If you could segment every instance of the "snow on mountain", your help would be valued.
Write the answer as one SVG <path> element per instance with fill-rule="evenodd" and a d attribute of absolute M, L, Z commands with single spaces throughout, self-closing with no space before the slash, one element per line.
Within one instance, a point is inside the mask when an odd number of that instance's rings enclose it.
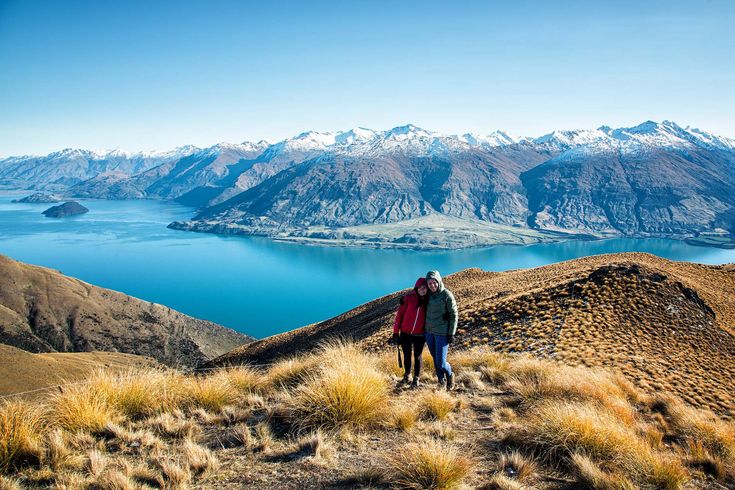
<path fill-rule="evenodd" d="M 606 132 L 600 129 L 594 130 L 558 130 L 532 140 L 534 144 L 547 146 L 561 150 L 608 140 L 610 138 Z"/>
<path fill-rule="evenodd" d="M 495 147 L 505 146 L 515 144 L 526 139 L 510 134 L 509 132 L 497 130 L 486 135 L 482 135 L 474 133 L 467 133 L 455 137 L 472 146 Z"/>

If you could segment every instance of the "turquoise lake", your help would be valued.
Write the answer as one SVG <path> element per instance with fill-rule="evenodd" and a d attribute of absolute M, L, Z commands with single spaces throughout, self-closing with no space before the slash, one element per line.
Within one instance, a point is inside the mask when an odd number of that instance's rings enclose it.
<path fill-rule="evenodd" d="M 0 193 L 0 253 L 24 262 L 50 267 L 93 284 L 120 291 L 145 300 L 164 304 L 192 316 L 207 319 L 260 338 L 328 318 L 382 295 L 413 285 L 415 279 L 431 269 L 437 269 L 444 275 L 471 267 L 496 271 L 537 266 L 594 254 L 629 251 L 647 252 L 671 259 L 713 264 L 735 262 L 735 251 L 694 246 L 673 240 L 653 239 L 615 239 L 600 241 L 578 241 L 526 246 L 499 246 L 481 249 L 433 252 L 310 246 L 275 242 L 264 238 L 244 237 L 226 237 L 166 229 L 171 221 L 190 218 L 195 210 L 177 204 L 154 201 L 116 201 L 78 200 L 91 211 L 80 216 L 58 219 L 46 218 L 40 214 L 50 204 L 18 204 L 10 201 L 29 193 Z"/>

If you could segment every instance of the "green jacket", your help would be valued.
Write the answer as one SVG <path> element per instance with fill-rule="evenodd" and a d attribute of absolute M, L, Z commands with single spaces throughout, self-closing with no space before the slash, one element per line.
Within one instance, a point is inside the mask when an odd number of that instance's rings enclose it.
<path fill-rule="evenodd" d="M 457 329 L 458 312 L 456 301 L 453 294 L 449 290 L 444 287 L 441 277 L 438 271 L 430 271 L 426 277 L 427 281 L 434 278 L 439 283 L 439 287 L 436 293 L 429 292 L 429 297 L 426 314 L 425 332 L 442 335 L 455 334 Z"/>

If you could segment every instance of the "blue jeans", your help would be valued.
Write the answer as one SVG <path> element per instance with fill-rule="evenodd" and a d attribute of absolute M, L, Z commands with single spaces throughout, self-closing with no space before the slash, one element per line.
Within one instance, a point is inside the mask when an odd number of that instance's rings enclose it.
<path fill-rule="evenodd" d="M 452 375 L 452 370 L 450 365 L 447 361 L 448 345 L 446 335 L 433 334 L 428 332 L 425 335 L 428 348 L 433 359 L 436 372 L 439 382 L 444 382 L 445 377 Z"/>

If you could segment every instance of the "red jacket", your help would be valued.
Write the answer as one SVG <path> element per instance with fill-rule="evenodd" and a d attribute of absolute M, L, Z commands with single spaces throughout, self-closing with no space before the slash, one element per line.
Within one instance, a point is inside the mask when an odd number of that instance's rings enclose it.
<path fill-rule="evenodd" d="M 419 335 L 423 336 L 426 316 L 426 308 L 425 304 L 421 304 L 417 290 L 421 285 L 426 286 L 426 282 L 425 278 L 420 278 L 416 283 L 413 291 L 403 296 L 400 301 L 394 324 L 393 333 L 396 334 L 400 331 L 408 334 Z"/>

